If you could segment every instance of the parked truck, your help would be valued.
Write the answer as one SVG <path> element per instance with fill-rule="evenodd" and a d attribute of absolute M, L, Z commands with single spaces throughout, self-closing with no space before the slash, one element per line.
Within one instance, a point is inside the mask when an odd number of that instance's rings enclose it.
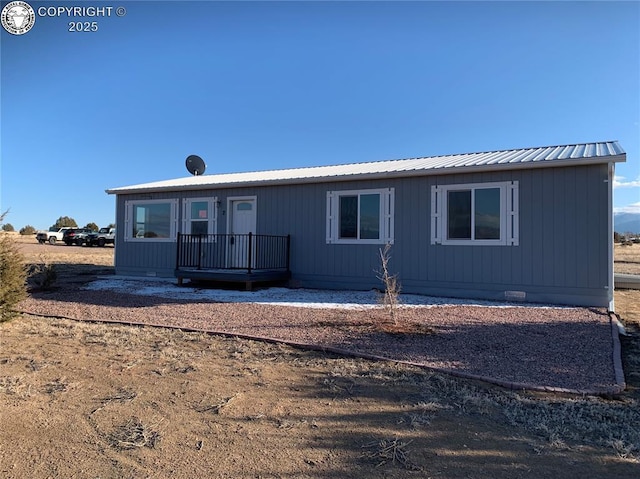
<path fill-rule="evenodd" d="M 41 230 L 36 233 L 36 240 L 41 244 L 48 243 L 54 246 L 58 241 L 62 241 L 63 239 L 64 232 L 70 229 L 74 229 L 71 227 L 62 227 L 60 228 L 53 228 L 48 231 Z"/>
<path fill-rule="evenodd" d="M 97 232 L 88 228 L 72 228 L 65 231 L 63 236 L 63 240 L 67 246 L 75 245 L 80 246 L 86 244 L 88 236 Z"/>
<path fill-rule="evenodd" d="M 100 228 L 98 232 L 90 234 L 86 237 L 85 242 L 85 246 L 92 246 L 96 245 L 103 248 L 107 244 L 111 244 L 115 245 L 115 236 L 116 230 L 113 228 L 106 227 L 104 228 Z"/>

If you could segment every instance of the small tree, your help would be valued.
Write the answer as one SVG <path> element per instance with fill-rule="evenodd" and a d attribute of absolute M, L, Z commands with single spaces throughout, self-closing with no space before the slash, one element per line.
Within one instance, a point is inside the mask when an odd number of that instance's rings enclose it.
<path fill-rule="evenodd" d="M 35 234 L 36 232 L 36 228 L 30 225 L 27 225 L 22 228 L 19 230 L 20 235 L 25 235 L 23 236 Z"/>
<path fill-rule="evenodd" d="M 379 249 L 379 252 L 381 264 L 381 269 L 377 271 L 377 278 L 383 282 L 384 288 L 383 296 L 381 301 L 388 313 L 395 326 L 398 326 L 397 309 L 400 302 L 399 300 L 399 296 L 401 288 L 398 278 L 398 274 L 390 274 L 389 267 L 391 245 L 387 243 L 383 249 Z"/>
<path fill-rule="evenodd" d="M 88 224 L 84 227 L 90 229 L 93 231 L 97 231 L 100 229 L 98 225 L 96 223 L 92 222 L 88 223 L 86 223 Z"/>
<path fill-rule="evenodd" d="M 74 219 L 67 216 L 62 217 L 61 215 L 55 223 L 51 228 L 51 230 L 56 230 L 63 227 L 72 227 L 74 228 L 79 227 Z"/>
<path fill-rule="evenodd" d="M 4 234 L 0 234 L 0 322 L 7 321 L 17 315 L 14 309 L 16 305 L 26 297 L 26 284 L 27 274 L 23 256 L 14 240 L 11 236 Z M 7 213 L 7 212 L 0 214 L 0 225 Z"/>
<path fill-rule="evenodd" d="M 2 225 L 2 231 L 7 232 L 14 232 L 15 230 L 15 228 L 9 223 Z"/>

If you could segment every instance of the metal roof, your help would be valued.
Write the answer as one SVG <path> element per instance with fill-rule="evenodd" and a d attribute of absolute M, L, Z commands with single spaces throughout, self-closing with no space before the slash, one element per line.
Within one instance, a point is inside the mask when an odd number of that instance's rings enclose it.
<path fill-rule="evenodd" d="M 394 160 L 289 169 L 211 175 L 193 176 L 115 188 L 105 190 L 110 194 L 123 194 L 160 191 L 197 190 L 195 189 L 281 184 L 316 183 L 327 181 L 344 181 L 351 180 L 461 173 L 472 171 L 491 171 L 509 169 L 524 169 L 626 161 L 626 154 L 617 141 L 600 142 L 516 149 Z"/>

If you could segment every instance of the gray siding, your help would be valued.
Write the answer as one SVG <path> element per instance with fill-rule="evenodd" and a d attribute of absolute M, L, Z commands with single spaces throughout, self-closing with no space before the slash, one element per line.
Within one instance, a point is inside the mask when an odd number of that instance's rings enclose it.
<path fill-rule="evenodd" d="M 379 266 L 378 254 L 380 245 L 326 244 L 326 191 L 395 187 L 395 243 L 392 249 L 391 269 L 398 273 L 404 292 L 461 297 L 503 299 L 506 291 L 525 291 L 528 301 L 604 306 L 608 305 L 607 220 L 607 164 L 598 165 L 489 172 L 362 181 L 345 181 L 317 184 L 289 185 L 153 194 L 153 198 L 217 196 L 221 203 L 218 218 L 218 233 L 226 232 L 226 199 L 231 196 L 257 195 L 257 234 L 291 235 L 291 254 L 292 286 L 367 289 L 381 286 L 375 272 Z M 431 185 L 519 181 L 519 246 L 459 246 L 430 244 Z M 172 276 L 175 263 L 175 243 L 125 243 L 120 236 L 116 253 L 116 271 L 121 274 Z M 148 199 L 149 195 L 117 195 L 117 225 L 124 225 L 124 201 L 128 199 Z M 122 237 L 123 227 L 117 232 Z"/>
<path fill-rule="evenodd" d="M 174 275 L 176 256 L 176 244 L 172 242 L 140 243 L 129 241 L 124 241 L 125 223 L 125 202 L 129 200 L 174 199 L 177 195 L 170 193 L 157 193 L 153 195 L 146 194 L 126 195 L 118 195 L 116 203 L 116 215 L 117 233 L 114 263 L 117 274 L 125 275 L 170 277 Z"/>

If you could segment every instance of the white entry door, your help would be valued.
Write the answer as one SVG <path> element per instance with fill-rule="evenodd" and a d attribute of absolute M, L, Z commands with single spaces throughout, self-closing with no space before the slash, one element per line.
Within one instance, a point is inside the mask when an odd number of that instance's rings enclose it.
<path fill-rule="evenodd" d="M 229 228 L 230 235 L 228 240 L 227 257 L 227 263 L 229 267 L 236 268 L 243 268 L 248 267 L 248 258 L 249 244 L 248 233 L 256 233 L 256 201 L 254 197 L 247 199 L 234 199 L 230 200 L 229 210 L 231 213 Z M 252 256 L 251 267 L 255 266 L 255 238 L 252 244 Z"/>

